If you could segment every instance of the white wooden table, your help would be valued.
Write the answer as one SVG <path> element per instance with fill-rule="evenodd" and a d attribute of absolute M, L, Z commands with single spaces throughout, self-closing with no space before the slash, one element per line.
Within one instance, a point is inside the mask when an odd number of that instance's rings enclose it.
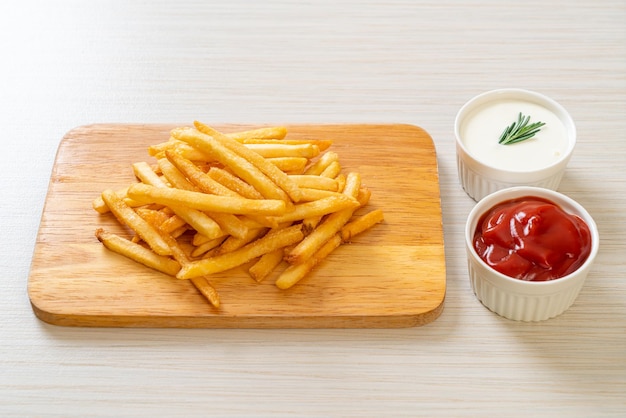
<path fill-rule="evenodd" d="M 626 233 L 626 3 L 622 0 L 564 2 L 524 1 L 362 1 L 264 2 L 30 1 L 0 4 L 0 123 L 2 139 L 0 157 L 0 262 L 2 266 L 0 301 L 0 416 L 60 416 L 482 416 L 593 417 L 626 415 Z M 213 123 L 410 123 L 428 130 L 435 142 L 439 160 L 448 285 L 445 309 L 436 321 L 418 328 L 366 330 L 217 330 L 68 328 L 44 324 L 33 315 L 26 292 L 30 263 L 56 149 L 63 134 L 76 126 L 93 123 L 132 123 L 189 122 L 197 119 Z M 477 93 L 500 87 L 528 88 L 547 94 L 565 106 L 576 120 L 579 144 L 559 190 L 580 201 L 597 220 L 602 241 L 596 264 L 576 303 L 563 316 L 541 323 L 519 323 L 505 320 L 488 311 L 476 300 L 469 287 L 462 243 L 464 219 L 474 203 L 458 185 L 453 140 L 453 118 L 462 104 Z"/>

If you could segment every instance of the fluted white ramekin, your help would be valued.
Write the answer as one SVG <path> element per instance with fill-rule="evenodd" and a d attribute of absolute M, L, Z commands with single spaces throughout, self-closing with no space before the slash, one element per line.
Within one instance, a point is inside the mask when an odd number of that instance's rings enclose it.
<path fill-rule="evenodd" d="M 569 113 L 558 103 L 545 95 L 527 90 L 510 88 L 489 91 L 476 96 L 463 105 L 456 116 L 454 126 L 456 142 L 457 165 L 459 180 L 466 193 L 476 201 L 491 193 L 504 188 L 518 186 L 530 186 L 541 187 L 553 190 L 557 190 L 574 149 L 576 141 L 576 130 L 574 122 Z M 565 129 L 567 138 L 567 146 L 558 159 L 552 163 L 541 168 L 527 169 L 507 169 L 495 167 L 487 161 L 482 160 L 470 152 L 462 137 L 462 127 L 466 120 L 479 108 L 492 102 L 503 100 L 522 100 L 544 107 L 555 115 L 562 123 Z M 493 121 L 499 125 L 507 126 L 507 121 Z M 491 141 L 495 138 L 486 138 L 485 140 Z"/>
<path fill-rule="evenodd" d="M 485 197 L 477 203 L 468 215 L 465 231 L 465 241 L 469 276 L 472 289 L 479 301 L 490 310 L 508 319 L 522 321 L 542 321 L 559 315 L 566 311 L 575 301 L 595 260 L 599 247 L 599 236 L 597 227 L 591 215 L 578 203 L 567 196 L 555 191 L 543 188 L 521 186 L 499 190 Z M 580 268 L 568 275 L 554 280 L 537 282 L 520 280 L 505 275 L 493 269 L 480 258 L 473 246 L 473 237 L 479 220 L 486 212 L 499 203 L 526 196 L 533 196 L 549 200 L 567 212 L 579 216 L 588 226 L 591 233 L 591 251 L 587 259 Z"/>

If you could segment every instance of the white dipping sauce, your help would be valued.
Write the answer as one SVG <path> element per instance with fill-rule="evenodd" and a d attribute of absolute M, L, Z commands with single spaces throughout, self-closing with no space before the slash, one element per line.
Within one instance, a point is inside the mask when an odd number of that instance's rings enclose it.
<path fill-rule="evenodd" d="M 467 152 L 484 164 L 500 169 L 516 171 L 524 171 L 544 168 L 556 162 L 566 152 L 568 144 L 566 128 L 558 117 L 548 109 L 538 104 L 522 100 L 504 99 L 489 102 L 477 108 L 466 116 L 460 128 L 460 135 Z M 505 128 L 517 121 L 520 111 L 525 116 L 530 116 L 529 124 L 537 122 L 546 123 L 537 134 L 531 138 L 521 142 L 507 145 L 499 144 L 499 139 Z"/>

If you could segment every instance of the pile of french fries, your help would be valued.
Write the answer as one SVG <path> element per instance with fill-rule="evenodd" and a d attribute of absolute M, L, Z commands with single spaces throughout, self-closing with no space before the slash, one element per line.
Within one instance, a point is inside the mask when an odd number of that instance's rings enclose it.
<path fill-rule="evenodd" d="M 333 251 L 356 235 L 383 221 L 383 211 L 377 208 L 357 217 L 354 211 L 368 204 L 371 193 L 362 183 L 358 172 L 343 173 L 338 154 L 329 150 L 333 141 L 324 139 L 302 140 L 288 140 L 286 127 L 268 127 L 226 134 L 196 120 L 193 127 L 174 128 L 168 140 L 149 147 L 147 153 L 157 161 L 152 164 L 142 161 L 131 164 L 137 181 L 119 190 L 106 189 L 93 202 L 94 209 L 105 217 L 109 212 L 130 231 L 127 237 L 97 228 L 96 237 L 108 249 L 144 265 L 179 279 L 188 279 L 216 309 L 220 304 L 219 292 L 210 281 L 211 275 L 246 264 L 250 277 L 259 283 L 277 271 L 276 287 L 287 290 L 301 280 Z"/>

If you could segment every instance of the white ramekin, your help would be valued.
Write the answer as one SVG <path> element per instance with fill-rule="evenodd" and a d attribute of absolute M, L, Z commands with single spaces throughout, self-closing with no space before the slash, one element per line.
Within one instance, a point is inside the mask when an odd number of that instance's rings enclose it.
<path fill-rule="evenodd" d="M 543 188 L 520 186 L 500 190 L 485 197 L 476 204 L 468 216 L 465 231 L 465 239 L 469 276 L 472 289 L 479 301 L 490 310 L 508 319 L 522 321 L 541 321 L 557 316 L 564 312 L 574 303 L 593 264 L 599 248 L 599 236 L 597 227 L 592 217 L 582 206 L 572 199 L 558 192 Z M 525 281 L 509 277 L 493 269 L 480 258 L 473 246 L 473 237 L 479 218 L 494 206 L 502 202 L 525 196 L 534 196 L 550 200 L 567 212 L 579 216 L 589 227 L 591 234 L 591 251 L 587 259 L 579 269 L 569 275 L 555 280 L 539 282 Z"/>
<path fill-rule="evenodd" d="M 487 195 L 501 189 L 516 186 L 534 186 L 556 190 L 560 183 L 575 146 L 576 140 L 576 130 L 574 122 L 569 113 L 557 102 L 542 94 L 527 90 L 510 88 L 489 91 L 476 96 L 463 105 L 456 116 L 454 126 L 456 142 L 457 165 L 459 180 L 466 193 L 475 200 L 478 201 Z M 461 128 L 464 122 L 476 109 L 493 101 L 506 100 L 521 100 L 542 106 L 556 115 L 565 127 L 567 138 L 567 147 L 558 160 L 550 165 L 538 169 L 524 170 L 517 170 L 497 168 L 492 166 L 487 162 L 480 160 L 470 153 L 464 143 L 461 132 Z M 497 121 L 504 126 L 508 123 Z"/>

